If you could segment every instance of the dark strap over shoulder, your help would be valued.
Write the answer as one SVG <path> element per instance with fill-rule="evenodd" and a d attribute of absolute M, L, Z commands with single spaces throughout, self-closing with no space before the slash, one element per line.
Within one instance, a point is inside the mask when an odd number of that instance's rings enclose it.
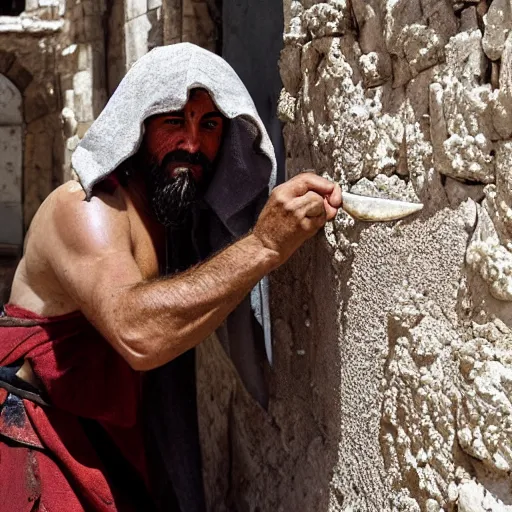
<path fill-rule="evenodd" d="M 13 394 L 19 397 L 24 398 L 40 405 L 49 406 L 46 400 L 41 395 L 40 391 L 29 383 L 24 380 L 19 378 L 16 374 L 21 367 L 21 364 L 14 364 L 7 366 L 0 366 L 0 387 Z"/>

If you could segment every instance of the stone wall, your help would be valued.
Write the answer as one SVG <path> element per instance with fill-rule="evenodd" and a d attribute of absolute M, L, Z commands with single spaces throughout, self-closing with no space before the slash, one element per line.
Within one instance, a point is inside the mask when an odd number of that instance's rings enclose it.
<path fill-rule="evenodd" d="M 200 347 L 200 407 L 207 487 L 211 510 L 264 511 L 333 511 L 475 512 L 512 510 L 512 416 L 511 199 L 510 163 L 512 154 L 511 83 L 512 12 L 508 1 L 378 0 L 285 1 L 285 46 L 280 64 L 284 86 L 279 111 L 284 121 L 288 176 L 310 167 L 356 193 L 424 202 L 424 210 L 412 218 L 388 224 L 364 224 L 343 213 L 271 278 L 275 364 L 268 374 L 271 396 L 267 412 L 251 400 L 215 341 Z"/>

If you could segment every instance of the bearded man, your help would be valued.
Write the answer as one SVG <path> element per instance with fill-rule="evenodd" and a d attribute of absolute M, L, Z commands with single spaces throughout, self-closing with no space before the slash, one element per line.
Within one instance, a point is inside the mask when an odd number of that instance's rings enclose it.
<path fill-rule="evenodd" d="M 73 164 L 80 181 L 62 184 L 43 202 L 27 233 L 24 254 L 16 272 L 9 301 L 0 318 L 0 510 L 63 511 L 204 510 L 195 410 L 193 348 L 216 331 L 252 395 L 261 402 L 267 400 L 256 360 L 260 346 L 265 346 L 270 359 L 271 348 L 265 276 L 283 263 L 333 216 L 341 204 L 340 187 L 311 173 L 304 173 L 272 190 L 276 168 L 272 145 L 248 93 L 232 68 L 222 58 L 188 43 L 154 49 L 132 67 L 73 155 Z"/>

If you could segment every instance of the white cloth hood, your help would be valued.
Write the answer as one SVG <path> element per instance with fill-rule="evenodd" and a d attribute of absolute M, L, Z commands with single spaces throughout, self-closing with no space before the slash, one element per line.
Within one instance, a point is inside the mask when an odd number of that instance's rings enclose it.
<path fill-rule="evenodd" d="M 196 88 L 206 89 L 219 109 L 227 119 L 236 119 L 236 132 L 251 130 L 249 123 L 257 129 L 255 142 L 258 150 L 268 158 L 269 166 L 266 184 L 271 190 L 275 183 L 276 163 L 274 149 L 252 99 L 244 85 L 232 67 L 221 57 L 188 42 L 155 48 L 136 62 L 128 72 L 97 119 L 89 129 L 72 156 L 72 164 L 87 195 L 90 199 L 93 186 L 112 172 L 125 160 L 137 152 L 143 136 L 144 120 L 155 114 L 179 110 L 186 104 L 190 90 Z M 231 134 L 227 133 L 224 144 L 224 154 L 229 149 Z"/>

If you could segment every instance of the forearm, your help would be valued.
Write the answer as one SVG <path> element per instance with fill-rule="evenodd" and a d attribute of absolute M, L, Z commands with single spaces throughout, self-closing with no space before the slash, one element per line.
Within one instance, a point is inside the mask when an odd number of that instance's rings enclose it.
<path fill-rule="evenodd" d="M 132 366 L 145 370 L 160 366 L 201 342 L 217 328 L 227 316 L 241 301 L 264 275 L 268 274 L 276 265 L 275 255 L 263 246 L 257 237 L 250 235 L 230 246 L 207 261 L 183 273 L 150 282 L 138 283 L 122 296 L 122 304 L 116 310 L 122 311 L 123 335 L 119 341 L 130 354 Z"/>

